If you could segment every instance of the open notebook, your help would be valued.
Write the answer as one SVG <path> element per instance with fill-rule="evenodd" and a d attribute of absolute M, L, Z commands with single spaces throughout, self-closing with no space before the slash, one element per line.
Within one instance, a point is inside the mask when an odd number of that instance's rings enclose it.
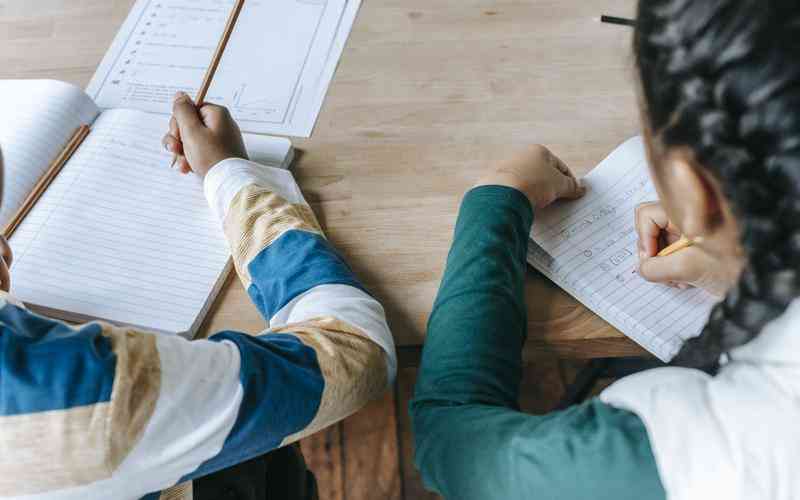
<path fill-rule="evenodd" d="M 229 271 L 229 252 L 220 223 L 207 205 L 200 180 L 195 175 L 184 176 L 169 167 L 171 156 L 161 147 L 161 138 L 167 129 L 169 117 L 130 110 L 115 109 L 102 112 L 83 91 L 64 83 L 52 81 L 1 81 L 0 86 L 0 145 L 5 166 L 5 178 L 0 223 L 3 227 L 13 217 L 34 186 L 81 124 L 92 124 L 90 134 L 9 239 L 15 256 L 12 268 L 12 293 L 34 309 L 59 318 L 77 321 L 97 319 L 193 337 Z M 271 166 L 286 167 L 292 156 L 291 143 L 285 139 L 245 136 L 251 159 Z"/>
<path fill-rule="evenodd" d="M 657 195 L 648 175 L 644 146 L 641 137 L 626 141 L 584 178 L 588 191 L 583 199 L 572 202 L 561 202 L 536 214 L 528 260 L 537 269 L 616 328 L 665 362 L 676 354 L 684 340 L 699 334 L 716 299 L 699 289 L 681 290 L 647 282 L 638 275 L 637 237 L 634 224 L 634 210 L 639 203 L 656 200 Z"/>

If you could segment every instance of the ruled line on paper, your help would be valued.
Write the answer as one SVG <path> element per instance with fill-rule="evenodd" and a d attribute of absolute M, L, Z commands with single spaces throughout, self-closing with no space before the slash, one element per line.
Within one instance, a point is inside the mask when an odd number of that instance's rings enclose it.
<path fill-rule="evenodd" d="M 18 256 L 11 269 L 15 276 L 14 293 L 24 301 L 83 316 L 104 318 L 122 323 L 144 325 L 163 331 L 184 331 L 194 323 L 227 263 L 229 252 L 220 224 L 207 205 L 200 181 L 194 176 L 185 176 L 169 168 L 169 154 L 162 149 L 160 140 L 168 124 L 168 118 L 134 111 L 114 110 L 103 113 L 96 121 L 91 134 L 20 226 L 11 241 Z"/>
<path fill-rule="evenodd" d="M 713 297 L 698 289 L 679 290 L 645 281 L 637 272 L 638 262 L 637 238 L 634 225 L 634 210 L 639 203 L 656 199 L 656 192 L 649 178 L 643 145 L 639 137 L 624 143 L 585 178 L 588 189 L 585 198 L 572 202 L 563 202 L 536 214 L 528 260 L 535 267 L 600 316 L 664 361 L 675 355 L 684 340 L 700 332 L 715 301 Z"/>

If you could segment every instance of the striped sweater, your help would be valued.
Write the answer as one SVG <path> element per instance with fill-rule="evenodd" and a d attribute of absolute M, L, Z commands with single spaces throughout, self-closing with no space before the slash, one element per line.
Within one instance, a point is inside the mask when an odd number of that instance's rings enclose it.
<path fill-rule="evenodd" d="M 0 498 L 27 499 L 114 499 L 167 498 L 160 491 L 249 459 L 298 440 L 353 413 L 388 387 L 396 372 L 396 361 L 392 339 L 382 307 L 365 289 L 327 239 L 289 172 L 231 158 L 212 168 L 204 182 L 209 204 L 222 222 L 238 275 L 270 328 L 257 336 L 226 330 L 206 340 L 193 341 L 95 322 L 75 327 L 30 312 L 10 295 L 0 297 Z"/>

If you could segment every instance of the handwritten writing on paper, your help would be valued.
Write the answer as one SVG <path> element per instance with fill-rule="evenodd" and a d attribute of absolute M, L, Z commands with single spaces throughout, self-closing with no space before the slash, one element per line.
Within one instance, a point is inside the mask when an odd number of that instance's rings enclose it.
<path fill-rule="evenodd" d="M 643 144 L 640 138 L 634 138 L 623 144 L 584 179 L 589 191 L 583 199 L 572 202 L 563 202 L 536 214 L 528 261 L 536 268 L 611 324 L 661 359 L 667 361 L 676 354 L 684 340 L 698 334 L 705 323 L 715 299 L 700 289 L 680 290 L 647 282 L 638 275 L 637 237 L 634 224 L 634 209 L 640 203 L 658 199 L 648 174 Z"/>

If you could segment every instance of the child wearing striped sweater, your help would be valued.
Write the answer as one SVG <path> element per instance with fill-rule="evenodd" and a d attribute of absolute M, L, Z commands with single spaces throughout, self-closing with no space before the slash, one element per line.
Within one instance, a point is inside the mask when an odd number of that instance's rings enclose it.
<path fill-rule="evenodd" d="M 248 162 L 239 129 L 225 109 L 210 104 L 198 109 L 184 93 L 176 98 L 171 129 L 163 141 L 166 148 L 179 155 L 178 169 L 203 177 L 207 200 L 219 219 L 230 246 L 238 276 L 270 328 L 257 335 L 223 330 L 207 340 L 191 341 L 98 322 L 74 326 L 32 313 L 6 292 L 0 298 L 0 498 L 129 500 L 167 498 L 161 491 L 285 447 L 349 415 L 384 392 L 396 374 L 394 345 L 382 308 L 324 236 L 316 218 L 289 172 Z M 0 271 L 5 291 L 9 289 L 8 267 L 11 257 L 6 248 Z"/>

